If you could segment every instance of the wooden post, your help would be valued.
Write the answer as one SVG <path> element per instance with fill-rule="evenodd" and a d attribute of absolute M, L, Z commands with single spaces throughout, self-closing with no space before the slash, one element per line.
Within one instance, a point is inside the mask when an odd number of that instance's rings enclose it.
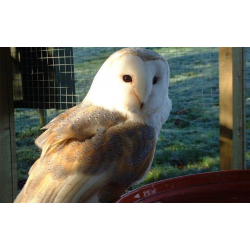
<path fill-rule="evenodd" d="M 44 109 L 39 109 L 39 114 L 40 128 L 44 127 L 46 124 L 46 110 Z"/>
<path fill-rule="evenodd" d="M 11 65 L 10 48 L 0 48 L 0 203 L 8 203 L 13 201 L 17 194 L 17 185 L 16 162 L 15 142 L 14 123 L 14 117 L 13 96 L 11 70 Z"/>
<path fill-rule="evenodd" d="M 220 153 L 220 166 L 221 170 L 238 169 L 244 169 L 245 167 L 245 102 L 245 92 L 243 76 L 243 68 L 244 48 L 238 48 L 228 47 L 228 48 L 219 48 L 219 60 L 220 82 Z"/>

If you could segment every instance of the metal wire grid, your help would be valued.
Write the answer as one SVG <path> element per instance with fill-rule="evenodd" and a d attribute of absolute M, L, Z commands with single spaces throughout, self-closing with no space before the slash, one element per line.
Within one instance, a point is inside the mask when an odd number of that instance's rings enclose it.
<path fill-rule="evenodd" d="M 172 167 L 176 166 L 181 169 L 186 169 L 190 167 L 190 164 L 196 164 L 202 162 L 201 168 L 208 169 L 208 164 L 213 165 L 217 171 L 219 168 L 219 99 L 218 48 L 147 48 L 153 50 L 164 56 L 168 61 L 171 69 L 170 88 L 169 95 L 173 102 L 173 109 L 169 121 L 163 127 L 161 135 L 158 144 L 158 151 L 156 152 L 155 163 L 156 166 L 167 165 Z M 71 79 L 75 84 L 75 91 L 76 103 L 80 103 L 88 91 L 94 77 L 100 67 L 110 54 L 122 48 L 78 48 L 73 48 L 74 73 L 70 72 L 68 67 L 60 68 L 61 72 L 70 73 Z M 22 151 L 26 146 L 25 143 L 29 140 L 28 148 L 32 146 L 33 140 L 27 139 L 33 136 L 36 137 L 39 126 L 39 109 L 16 109 L 15 114 L 16 131 L 20 139 L 17 143 L 17 148 Z M 46 123 L 64 110 L 48 109 L 46 112 Z M 33 150 L 36 150 L 36 154 L 31 156 L 31 160 L 27 159 L 26 168 L 30 167 L 35 159 L 39 156 L 40 152 L 33 146 Z M 207 163 L 203 160 L 210 158 Z M 16 75 L 17 79 L 20 79 L 20 75 Z M 19 168 L 26 164 L 19 164 Z M 210 140 L 210 144 L 205 142 Z M 26 149 L 24 152 L 27 155 Z"/>
<path fill-rule="evenodd" d="M 48 109 L 55 108 L 59 109 L 71 107 L 75 105 L 74 69 L 72 50 L 72 48 L 52 48 L 44 47 L 46 48 L 38 47 L 34 48 L 30 47 L 25 48 L 12 48 L 12 53 L 14 73 L 14 95 L 15 107 L 20 108 L 33 108 Z"/>
<path fill-rule="evenodd" d="M 169 156 L 169 164 L 172 166 L 177 166 L 182 169 L 193 168 L 195 165 L 198 166 L 199 170 L 209 168 L 209 164 L 213 170 L 219 170 L 219 97 L 218 48 L 162 48 L 162 54 L 169 62 L 171 71 L 170 86 L 170 91 L 169 95 L 173 102 L 173 110 L 169 120 L 163 128 L 163 136 L 168 138 L 169 142 L 162 145 L 167 149 L 162 152 Z M 156 158 L 161 166 L 162 157 Z M 167 131 L 164 131 L 165 126 Z"/>

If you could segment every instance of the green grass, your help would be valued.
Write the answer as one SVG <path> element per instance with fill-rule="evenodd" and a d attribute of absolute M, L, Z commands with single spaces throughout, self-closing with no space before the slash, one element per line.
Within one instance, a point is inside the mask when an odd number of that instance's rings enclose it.
<path fill-rule="evenodd" d="M 18 184 L 18 188 L 21 189 L 24 184 L 25 183 L 28 176 L 28 173 L 30 168 L 33 164 L 40 156 L 41 150 L 37 147 L 36 146 L 34 142 L 37 137 L 41 134 L 40 128 L 38 127 L 34 127 L 24 131 L 17 133 L 16 134 L 16 143 L 17 165 L 17 172 Z"/>
<path fill-rule="evenodd" d="M 151 182 L 178 176 L 219 170 L 219 133 L 218 66 L 218 48 L 150 48 L 166 57 L 169 63 L 171 72 L 169 95 L 173 102 L 173 109 L 167 122 L 163 127 L 158 142 L 155 157 L 152 167 L 145 179 L 140 185 L 144 185 Z M 35 138 L 40 134 L 38 114 L 36 110 L 20 110 L 16 111 L 17 150 L 19 179 L 23 181 L 27 176 L 27 172 L 31 166 L 39 156 L 40 152 L 34 144 Z M 115 51 L 115 48 L 74 48 L 74 55 L 76 86 L 76 92 L 81 102 L 87 92 L 94 76 L 102 64 L 109 55 Z M 52 110 L 48 110 L 48 116 L 50 119 L 58 114 L 58 111 Z M 23 119 L 24 123 L 19 122 Z"/>
<path fill-rule="evenodd" d="M 143 182 L 137 185 L 131 186 L 130 190 L 137 188 L 150 183 L 158 181 L 176 177 L 181 176 L 195 174 L 209 172 L 215 171 L 219 171 L 218 163 L 219 159 L 217 158 L 211 158 L 207 157 L 209 158 L 203 158 L 203 160 L 194 164 L 189 164 L 185 167 L 181 166 L 177 166 L 168 165 L 162 166 L 162 164 L 156 165 L 158 164 L 154 164 L 154 166 L 149 172 Z"/>

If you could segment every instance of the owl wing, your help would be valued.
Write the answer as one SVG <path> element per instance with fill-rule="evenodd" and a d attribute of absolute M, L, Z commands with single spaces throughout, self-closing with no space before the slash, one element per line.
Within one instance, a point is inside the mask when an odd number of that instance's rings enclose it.
<path fill-rule="evenodd" d="M 109 111 L 90 105 L 91 106 L 77 107 L 73 108 L 72 113 L 68 112 L 57 117 L 50 124 L 46 126 L 47 131 L 40 136 L 36 142 L 42 149 L 42 155 L 32 167 L 29 173 L 29 177 L 22 191 L 17 198 L 15 202 L 80 202 L 93 201 L 112 202 L 119 198 L 126 188 L 143 177 L 146 171 L 150 166 L 153 158 L 155 146 L 155 133 L 153 128 L 142 124 L 128 122 L 125 118 L 118 113 Z"/>

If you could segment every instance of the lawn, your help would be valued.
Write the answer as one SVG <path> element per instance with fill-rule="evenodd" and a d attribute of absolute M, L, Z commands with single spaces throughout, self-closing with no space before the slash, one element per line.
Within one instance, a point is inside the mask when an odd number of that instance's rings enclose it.
<path fill-rule="evenodd" d="M 183 175 L 219 170 L 219 90 L 218 67 L 218 48 L 150 48 L 164 56 L 168 61 L 171 69 L 170 88 L 169 95 L 173 102 L 173 109 L 169 119 L 162 129 L 158 142 L 154 161 L 151 169 L 141 185 L 160 180 Z M 15 112 L 16 134 L 18 167 L 19 189 L 24 184 L 27 177 L 27 172 L 35 160 L 39 157 L 40 151 L 34 144 L 34 140 L 40 134 L 39 127 L 39 119 L 37 110 L 31 110 L 17 109 Z M 76 92 L 78 96 L 78 100 L 81 101 L 87 92 L 94 76 L 99 68 L 108 56 L 119 48 L 74 48 L 74 62 L 76 85 Z M 47 110 L 47 121 L 51 120 L 60 111 L 52 110 Z M 131 189 L 138 187 L 134 186 Z"/>

